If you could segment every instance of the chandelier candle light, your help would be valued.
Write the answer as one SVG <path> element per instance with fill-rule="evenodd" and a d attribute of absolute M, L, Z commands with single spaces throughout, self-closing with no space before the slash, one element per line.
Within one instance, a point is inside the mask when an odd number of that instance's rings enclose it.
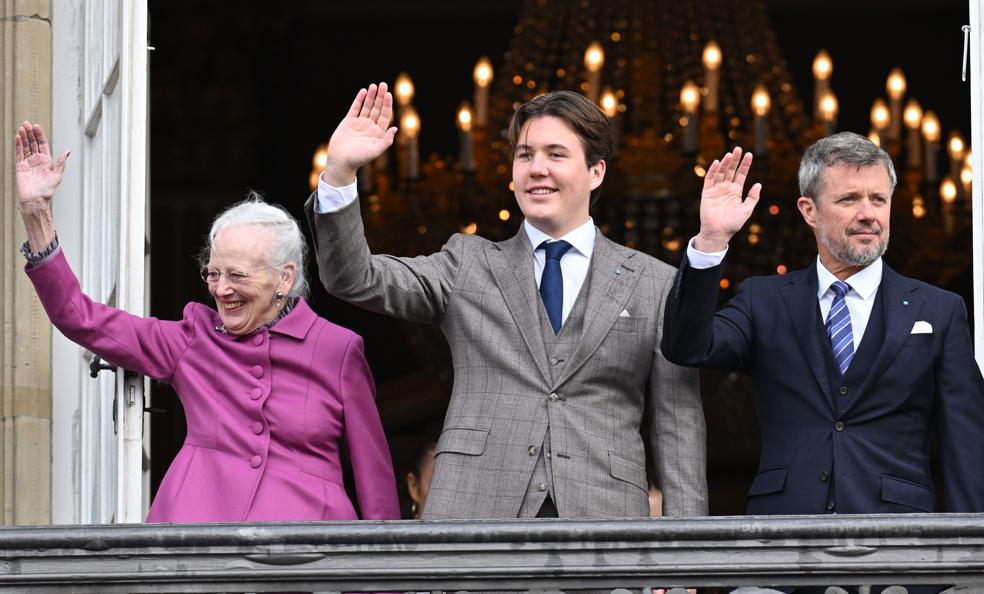
<path fill-rule="evenodd" d="M 489 90 L 491 81 L 493 77 L 493 70 L 491 61 L 488 57 L 482 56 L 477 62 L 473 72 L 473 77 L 475 85 L 474 96 L 474 122 L 475 126 L 483 128 L 487 125 L 489 98 Z"/>
<path fill-rule="evenodd" d="M 722 59 L 722 53 L 720 48 L 716 41 L 712 40 L 705 45 L 702 56 L 702 60 L 704 67 L 704 85 L 707 91 L 706 98 L 704 102 L 704 113 L 718 113 L 719 96 L 720 70 Z"/>
<path fill-rule="evenodd" d="M 925 181 L 931 183 L 935 182 L 939 180 L 938 160 L 939 143 L 941 136 L 940 122 L 935 113 L 931 110 L 927 110 L 923 116 L 921 127 L 924 144 L 925 174 Z"/>
<path fill-rule="evenodd" d="M 404 139 L 405 148 L 404 171 L 405 178 L 409 180 L 415 180 L 419 178 L 420 169 L 419 158 L 419 149 L 418 138 L 420 130 L 420 119 L 415 109 L 411 105 L 407 105 L 404 109 L 401 119 L 400 132 Z"/>
<path fill-rule="evenodd" d="M 588 47 L 584 56 L 584 63 L 587 73 L 587 96 L 590 101 L 597 104 L 600 98 L 602 70 L 604 63 L 605 57 L 603 48 L 598 41 L 594 41 Z"/>
<path fill-rule="evenodd" d="M 695 153 L 697 149 L 697 118 L 698 108 L 700 104 L 700 89 L 692 80 L 688 80 L 682 87 L 680 95 L 680 104 L 684 114 L 681 119 L 681 125 L 684 129 L 684 151 L 690 154 Z"/>
<path fill-rule="evenodd" d="M 475 171 L 474 148 L 474 143 L 472 131 L 472 126 L 473 120 L 471 106 L 465 101 L 459 108 L 457 115 L 456 121 L 459 132 L 462 170 L 467 173 L 472 173 Z"/>
<path fill-rule="evenodd" d="M 890 105 L 890 117 L 891 121 L 889 126 L 888 135 L 889 140 L 894 143 L 900 141 L 901 137 L 902 123 L 902 100 L 905 94 L 907 86 L 905 76 L 900 68 L 895 68 L 891 70 L 886 82 L 886 91 L 889 97 Z"/>
<path fill-rule="evenodd" d="M 754 116 L 755 144 L 755 156 L 765 156 L 767 153 L 766 144 L 767 132 L 767 121 L 768 115 L 771 109 L 771 100 L 768 92 L 766 88 L 762 83 L 756 86 L 752 96 L 751 105 Z"/>
<path fill-rule="evenodd" d="M 413 82 L 409 75 L 405 72 L 401 72 L 397 77 L 395 81 L 394 95 L 396 100 L 397 108 L 397 118 L 402 122 L 404 110 L 411 105 L 415 91 Z"/>
<path fill-rule="evenodd" d="M 907 103 L 903 115 L 904 122 L 907 130 L 906 139 L 907 167 L 911 170 L 920 170 L 922 162 L 922 144 L 920 136 L 920 127 L 923 116 L 923 112 L 919 102 L 915 99 L 910 99 Z"/>
<path fill-rule="evenodd" d="M 824 50 L 820 50 L 813 61 L 812 68 L 815 83 L 814 110 L 814 117 L 818 119 L 822 116 L 821 102 L 830 90 L 830 79 L 833 68 L 831 59 L 828 53 Z"/>
<path fill-rule="evenodd" d="M 883 99 L 877 98 L 873 104 L 870 113 L 870 117 L 872 128 L 878 135 L 879 139 L 885 139 L 889 138 L 889 129 L 891 118 L 891 114 L 888 107 Z"/>
<path fill-rule="evenodd" d="M 836 131 L 837 118 L 839 109 L 838 99 L 831 89 L 827 89 L 821 98 L 819 103 L 820 109 L 820 116 L 823 122 L 824 135 L 828 136 L 832 134 Z"/>
<path fill-rule="evenodd" d="M 613 143 L 617 146 L 620 140 L 618 127 L 616 123 L 616 118 L 619 112 L 620 105 L 617 94 L 609 88 L 605 87 L 601 95 L 599 106 L 604 114 L 612 123 L 612 129 Z"/>

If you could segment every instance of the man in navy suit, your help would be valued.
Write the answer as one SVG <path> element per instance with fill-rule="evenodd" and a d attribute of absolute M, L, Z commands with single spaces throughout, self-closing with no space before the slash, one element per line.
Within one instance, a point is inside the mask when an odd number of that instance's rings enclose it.
<path fill-rule="evenodd" d="M 749 492 L 748 514 L 894 513 L 935 511 L 937 506 L 929 459 L 930 434 L 934 425 L 940 444 L 944 511 L 984 512 L 984 380 L 975 362 L 965 305 L 959 296 L 894 272 L 881 260 L 889 242 L 889 214 L 896 177 L 890 156 L 864 137 L 846 131 L 820 140 L 807 150 L 800 164 L 798 209 L 816 237 L 818 259 L 810 267 L 779 276 L 750 278 L 726 307 L 715 313 L 717 290 L 728 242 L 748 219 L 761 193 L 761 184 L 753 185 L 745 200 L 741 200 L 752 157 L 738 148 L 710 166 L 701 197 L 699 234 L 691 241 L 666 306 L 662 351 L 669 361 L 684 365 L 738 370 L 752 375 L 762 442 L 760 466 Z"/>
<path fill-rule="evenodd" d="M 812 266 L 783 275 L 748 279 L 728 304 L 715 314 L 719 283 L 729 240 L 744 226 L 760 196 L 761 184 L 754 184 L 742 200 L 752 156 L 736 149 L 711 165 L 705 178 L 700 207 L 700 230 L 690 243 L 666 305 L 662 351 L 667 359 L 677 364 L 742 371 L 752 376 L 762 443 L 758 472 L 749 490 L 748 514 L 898 513 L 936 511 L 937 503 L 930 468 L 930 434 L 935 426 L 941 453 L 943 510 L 950 512 L 984 512 L 984 380 L 974 358 L 965 304 L 959 296 L 894 272 L 881 259 L 888 245 L 891 198 L 897 179 L 889 155 L 861 135 L 845 132 L 822 139 L 805 151 L 800 167 L 798 209 L 816 237 L 818 257 Z"/>

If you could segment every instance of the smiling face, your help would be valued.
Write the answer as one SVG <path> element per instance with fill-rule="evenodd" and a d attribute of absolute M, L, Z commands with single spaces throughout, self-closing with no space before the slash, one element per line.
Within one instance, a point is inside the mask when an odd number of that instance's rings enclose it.
<path fill-rule="evenodd" d="M 842 280 L 847 278 L 870 264 L 883 255 L 888 246 L 891 197 L 891 186 L 886 168 L 880 164 L 865 166 L 841 164 L 825 168 L 819 197 L 814 198 L 800 197 L 798 206 L 805 220 L 815 230 L 820 260 L 829 271 Z"/>
<path fill-rule="evenodd" d="M 560 118 L 550 115 L 544 115 L 529 120 L 522 126 L 514 152 L 513 173 L 514 190 L 517 202 L 526 219 L 535 227 L 554 238 L 559 238 L 588 221 L 591 192 L 603 182 L 606 166 L 604 159 L 588 167 L 581 141 L 570 126 Z"/>
<path fill-rule="evenodd" d="M 293 282 L 294 264 L 289 262 L 282 271 L 273 268 L 267 264 L 266 256 L 269 252 L 272 242 L 271 232 L 263 227 L 242 225 L 229 227 L 219 232 L 212 243 L 209 260 L 206 268 L 209 272 L 208 288 L 227 332 L 236 335 L 246 334 L 276 318 L 286 299 L 276 299 L 277 291 L 287 295 Z"/>

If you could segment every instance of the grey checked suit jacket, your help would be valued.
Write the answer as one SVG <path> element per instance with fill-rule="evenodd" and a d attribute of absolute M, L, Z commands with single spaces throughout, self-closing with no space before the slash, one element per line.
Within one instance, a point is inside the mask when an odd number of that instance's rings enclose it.
<path fill-rule="evenodd" d="M 449 342 L 455 367 L 453 393 L 437 449 L 434 472 L 424 514 L 425 518 L 517 518 L 536 460 L 528 448 L 540 445 L 548 430 L 552 450 L 553 498 L 561 518 L 648 516 L 644 437 L 652 440 L 658 477 L 664 496 L 664 515 L 689 516 L 707 514 L 705 426 L 696 372 L 666 362 L 659 350 L 664 300 L 673 280 L 675 269 L 646 255 L 615 244 L 598 233 L 592 258 L 584 332 L 564 372 L 552 383 L 539 323 L 542 304 L 536 287 L 530 243 L 523 228 L 511 239 L 497 243 L 475 236 L 455 234 L 437 254 L 412 258 L 369 254 L 358 201 L 333 214 L 315 214 L 312 195 L 305 207 L 314 236 L 321 280 L 330 294 L 375 312 L 439 325 Z M 645 413 L 652 421 L 643 428 Z"/>

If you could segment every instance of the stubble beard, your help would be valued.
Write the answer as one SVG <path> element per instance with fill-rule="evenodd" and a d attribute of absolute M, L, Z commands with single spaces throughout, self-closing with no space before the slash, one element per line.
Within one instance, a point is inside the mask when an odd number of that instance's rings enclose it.
<path fill-rule="evenodd" d="M 889 242 L 889 233 L 886 229 L 883 235 L 879 234 L 877 241 L 866 246 L 858 247 L 853 246 L 848 239 L 853 232 L 858 232 L 862 229 L 849 229 L 845 231 L 844 243 L 835 245 L 824 227 L 818 225 L 817 230 L 821 242 L 836 259 L 848 265 L 864 267 L 869 265 L 883 255 L 887 249 Z M 871 231 L 870 227 L 864 230 Z"/>

